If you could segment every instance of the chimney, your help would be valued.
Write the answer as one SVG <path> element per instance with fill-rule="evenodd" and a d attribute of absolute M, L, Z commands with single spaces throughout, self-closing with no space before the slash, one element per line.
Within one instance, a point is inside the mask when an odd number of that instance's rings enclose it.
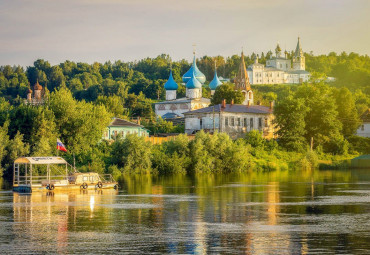
<path fill-rule="evenodd" d="M 273 110 L 274 106 L 274 101 L 270 101 L 270 110 Z"/>
<path fill-rule="evenodd" d="M 234 103 L 234 99 L 231 100 L 231 105 L 235 104 Z"/>
<path fill-rule="evenodd" d="M 249 107 L 251 103 L 249 99 L 247 102 L 247 107 Z"/>
<path fill-rule="evenodd" d="M 223 99 L 222 102 L 222 106 L 220 107 L 225 108 L 226 108 L 226 99 Z"/>

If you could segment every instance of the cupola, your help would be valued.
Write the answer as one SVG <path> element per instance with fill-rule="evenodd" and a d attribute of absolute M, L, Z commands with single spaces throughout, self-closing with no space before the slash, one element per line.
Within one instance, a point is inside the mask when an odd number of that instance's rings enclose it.
<path fill-rule="evenodd" d="M 218 86 L 222 85 L 222 83 L 219 79 L 217 75 L 216 63 L 215 66 L 215 71 L 213 80 L 210 82 L 209 86 L 211 90 L 211 93 L 213 96 L 214 92 Z"/>
<path fill-rule="evenodd" d="M 176 90 L 178 89 L 178 85 L 173 78 L 172 69 L 170 72 L 169 78 L 165 84 L 164 87 L 167 90 Z"/>
<path fill-rule="evenodd" d="M 198 68 L 196 64 L 195 52 L 194 54 L 193 61 L 192 65 L 188 71 L 183 75 L 182 79 L 184 83 L 187 83 L 191 78 L 194 72 L 194 75 L 198 81 L 202 84 L 206 81 L 206 77 L 205 76 Z"/>

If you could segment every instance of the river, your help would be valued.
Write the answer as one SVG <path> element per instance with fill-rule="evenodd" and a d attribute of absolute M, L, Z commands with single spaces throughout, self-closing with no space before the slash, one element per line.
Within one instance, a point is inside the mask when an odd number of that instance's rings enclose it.
<path fill-rule="evenodd" d="M 125 176 L 119 191 L 79 191 L 71 193 L 41 192 L 29 195 L 13 193 L 5 182 L 1 180 L 0 201 L 0 254 L 45 254 L 49 253 L 68 254 L 161 254 L 165 253 L 182 254 L 370 254 L 370 170 L 306 171 L 235 174 L 202 175 L 190 176 L 183 175 L 161 176 Z"/>

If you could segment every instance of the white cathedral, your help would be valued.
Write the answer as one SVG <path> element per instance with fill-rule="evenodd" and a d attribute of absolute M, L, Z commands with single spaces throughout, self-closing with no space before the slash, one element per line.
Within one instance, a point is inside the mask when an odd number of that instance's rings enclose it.
<path fill-rule="evenodd" d="M 292 59 L 288 59 L 286 50 L 284 53 L 284 56 L 282 56 L 282 51 L 278 43 L 275 52 L 275 57 L 271 56 L 266 62 L 266 66 L 262 64 L 258 63 L 258 54 L 254 63 L 251 65 L 249 65 L 247 70 L 249 78 L 250 84 L 296 84 L 308 81 L 310 77 L 310 73 L 305 70 L 305 59 L 304 54 L 302 50 L 299 36 L 298 39 L 297 46 Z"/>

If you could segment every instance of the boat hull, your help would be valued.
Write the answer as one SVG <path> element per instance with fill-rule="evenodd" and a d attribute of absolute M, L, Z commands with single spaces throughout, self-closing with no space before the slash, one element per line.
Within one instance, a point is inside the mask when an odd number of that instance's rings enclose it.
<path fill-rule="evenodd" d="M 39 185 L 15 185 L 13 186 L 13 190 L 14 192 L 25 193 L 40 192 L 47 191 L 58 191 L 65 192 L 74 190 L 90 190 L 111 189 L 116 189 L 118 188 L 118 184 L 117 182 L 114 182 L 110 183 L 103 183 L 102 187 L 100 188 L 96 186 L 98 185 L 88 185 L 85 189 L 80 185 L 76 184 L 60 185 L 55 184 L 53 190 L 48 189 L 47 186 Z"/>

